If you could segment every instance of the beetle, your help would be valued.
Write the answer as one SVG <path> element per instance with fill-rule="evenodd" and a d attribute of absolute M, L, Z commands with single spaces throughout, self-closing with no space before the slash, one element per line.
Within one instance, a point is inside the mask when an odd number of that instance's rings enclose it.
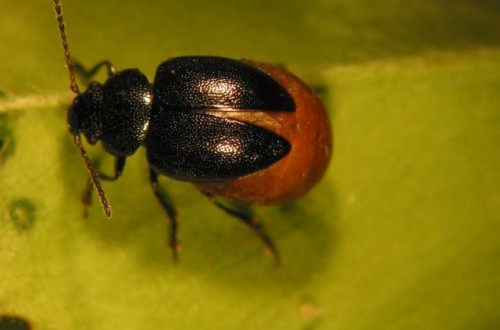
<path fill-rule="evenodd" d="M 169 245 L 175 260 L 178 255 L 177 212 L 158 185 L 158 177 L 162 175 L 175 179 L 192 183 L 219 208 L 249 226 L 258 236 L 267 250 L 279 261 L 278 251 L 271 239 L 251 212 L 250 205 L 276 205 L 288 203 L 305 194 L 317 184 L 327 169 L 332 151 L 332 134 L 328 115 L 322 102 L 312 89 L 291 73 L 281 67 L 258 62 L 209 56 L 188 56 L 169 59 L 159 65 L 152 84 L 138 69 L 128 69 L 117 72 L 109 61 L 103 61 L 87 72 L 73 62 L 69 49 L 60 0 L 53 0 L 71 88 L 76 95 L 67 113 L 67 120 L 72 137 L 86 164 L 91 184 L 97 193 L 106 216 L 111 217 L 111 209 L 99 179 L 113 181 L 120 177 L 125 167 L 126 158 L 134 154 L 139 147 L 145 146 L 151 186 L 170 223 Z M 91 146 L 100 141 L 106 151 L 115 158 L 114 175 L 105 175 L 93 166 L 82 144 L 81 134 Z M 108 77 L 104 83 L 91 82 L 86 91 L 80 92 L 75 76 L 77 69 L 90 77 L 102 68 L 107 69 Z M 231 201 L 230 206 L 221 200 Z"/>

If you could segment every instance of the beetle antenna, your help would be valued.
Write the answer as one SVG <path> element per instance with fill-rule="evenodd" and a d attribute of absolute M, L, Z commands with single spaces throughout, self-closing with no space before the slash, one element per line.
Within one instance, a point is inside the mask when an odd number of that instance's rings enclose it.
<path fill-rule="evenodd" d="M 99 180 L 99 174 L 92 165 L 89 158 L 87 153 L 81 144 L 81 140 L 79 135 L 74 135 L 74 141 L 82 156 L 85 162 L 90 176 L 92 185 L 98 194 L 105 214 L 109 219 L 111 216 L 111 208 L 108 201 L 103 189 Z"/>
<path fill-rule="evenodd" d="M 79 89 L 75 79 L 74 66 L 72 58 L 69 49 L 66 33 L 63 15 L 62 12 L 62 8 L 61 4 L 59 0 L 53 0 L 58 26 L 59 31 L 62 42 L 67 67 L 69 75 L 70 85 L 71 90 L 75 93 L 80 94 Z"/>
<path fill-rule="evenodd" d="M 62 10 L 60 0 L 53 0 L 54 7 L 58 24 L 58 29 L 60 34 L 69 76 L 70 88 L 75 94 L 80 94 L 79 88 L 76 81 L 73 61 L 69 49 Z M 79 134 L 74 134 L 73 136 L 75 144 L 79 150 L 86 164 L 90 176 L 91 182 L 95 190 L 98 194 L 105 214 L 108 218 L 111 217 L 111 209 L 109 203 L 99 180 L 99 174 L 92 165 L 87 153 L 83 147 Z"/>

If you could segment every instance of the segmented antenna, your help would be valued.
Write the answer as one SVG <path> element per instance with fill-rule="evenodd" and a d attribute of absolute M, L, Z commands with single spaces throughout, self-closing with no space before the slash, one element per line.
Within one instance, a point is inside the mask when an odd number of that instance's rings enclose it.
<path fill-rule="evenodd" d="M 81 143 L 80 135 L 74 135 L 74 141 L 81 154 L 84 159 L 91 178 L 91 181 L 95 189 L 99 196 L 104 212 L 107 217 L 111 217 L 111 208 L 100 183 L 98 173 L 95 169 L 91 164 L 90 160 L 86 152 Z"/>
<path fill-rule="evenodd" d="M 80 93 L 76 80 L 74 72 L 74 67 L 67 40 L 61 4 L 59 0 L 53 0 L 58 26 L 63 48 L 70 81 L 70 88 L 75 94 L 79 95 Z M 99 197 L 105 214 L 108 218 L 111 217 L 111 210 L 110 206 L 100 182 L 98 173 L 91 163 L 87 153 L 83 147 L 79 134 L 73 135 L 74 142 L 85 162 L 93 186 Z"/>
<path fill-rule="evenodd" d="M 64 21 L 63 17 L 61 4 L 59 0 L 53 0 L 54 6 L 56 13 L 56 18 L 58 23 L 58 27 L 60 34 L 68 71 L 69 75 L 70 84 L 70 88 L 74 93 L 79 94 L 79 90 L 78 86 L 76 82 L 74 71 L 74 67 L 68 44 L 67 39 Z"/>

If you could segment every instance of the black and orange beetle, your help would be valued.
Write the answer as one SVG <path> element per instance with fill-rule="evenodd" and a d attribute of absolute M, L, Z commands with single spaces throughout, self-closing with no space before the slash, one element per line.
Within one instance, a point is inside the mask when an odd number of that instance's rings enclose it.
<path fill-rule="evenodd" d="M 93 185 L 99 196 L 106 215 L 111 217 L 111 210 L 99 180 L 116 180 L 124 169 L 126 157 L 131 156 L 141 146 L 145 146 L 149 165 L 150 182 L 156 197 L 169 218 L 171 230 L 169 244 L 176 259 L 178 248 L 176 211 L 158 187 L 158 175 L 194 183 L 198 189 L 221 209 L 248 225 L 255 232 L 278 261 L 278 253 L 271 240 L 253 216 L 239 207 L 232 207 L 220 202 L 217 198 L 227 199 L 239 205 L 278 204 L 287 203 L 305 194 L 320 180 L 326 170 L 332 152 L 332 136 L 328 116 L 320 99 L 305 83 L 281 67 L 250 61 L 239 61 L 220 57 L 202 56 L 179 57 L 165 61 L 158 67 L 153 84 L 137 68 L 116 72 L 110 62 L 103 61 L 86 73 L 92 75 L 102 67 L 107 68 L 109 78 L 105 83 L 92 82 L 84 93 L 80 92 L 75 80 L 75 68 L 69 51 L 60 1 L 53 0 L 70 78 L 71 90 L 77 94 L 67 114 L 70 132 L 86 163 Z M 81 143 L 81 133 L 92 146 L 100 140 L 106 151 L 115 157 L 114 174 L 110 176 L 99 172 L 93 167 Z"/>

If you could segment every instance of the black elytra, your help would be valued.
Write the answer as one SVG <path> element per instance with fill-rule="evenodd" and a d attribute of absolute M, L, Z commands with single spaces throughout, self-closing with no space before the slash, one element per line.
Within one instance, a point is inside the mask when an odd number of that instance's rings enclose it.
<path fill-rule="evenodd" d="M 164 111 L 154 116 L 146 139 L 147 155 L 150 165 L 159 172 L 176 179 L 193 182 L 212 182 L 227 181 L 265 168 L 285 156 L 290 151 L 290 145 L 288 141 L 264 129 L 235 120 L 218 117 L 200 112 Z"/>
<path fill-rule="evenodd" d="M 268 111 L 294 111 L 295 107 L 294 101 L 286 90 L 275 79 L 253 66 L 244 62 L 225 58 L 210 56 L 185 56 L 171 59 L 164 62 L 157 69 L 154 82 L 154 95 L 160 108 L 195 110 L 202 109 L 239 110 L 237 109 Z"/>
<path fill-rule="evenodd" d="M 149 164 L 157 172 L 176 179 L 191 182 L 217 182 L 231 180 L 266 168 L 287 155 L 291 147 L 287 140 L 263 128 L 233 119 L 211 115 L 209 111 L 294 111 L 295 104 L 288 92 L 272 77 L 250 64 L 225 58 L 206 56 L 190 56 L 170 59 L 160 64 L 151 87 L 146 77 L 138 69 L 128 69 L 112 75 L 103 85 L 93 82 L 87 91 L 77 96 L 68 114 L 68 121 L 73 131 L 82 131 L 90 143 L 101 140 L 106 151 L 117 157 L 131 156 L 141 145 L 145 146 Z"/>
<path fill-rule="evenodd" d="M 293 100 L 285 89 L 271 77 L 255 67 L 240 61 L 217 57 L 192 57 L 177 57 L 162 63 L 157 70 L 154 82 L 154 95 L 151 121 L 146 140 L 147 157 L 150 165 L 161 173 L 179 180 L 194 182 L 216 182 L 230 180 L 266 168 L 286 155 L 290 149 L 290 143 L 278 135 L 256 126 L 232 119 L 213 116 L 206 110 L 233 111 L 293 111 L 295 107 Z"/>

